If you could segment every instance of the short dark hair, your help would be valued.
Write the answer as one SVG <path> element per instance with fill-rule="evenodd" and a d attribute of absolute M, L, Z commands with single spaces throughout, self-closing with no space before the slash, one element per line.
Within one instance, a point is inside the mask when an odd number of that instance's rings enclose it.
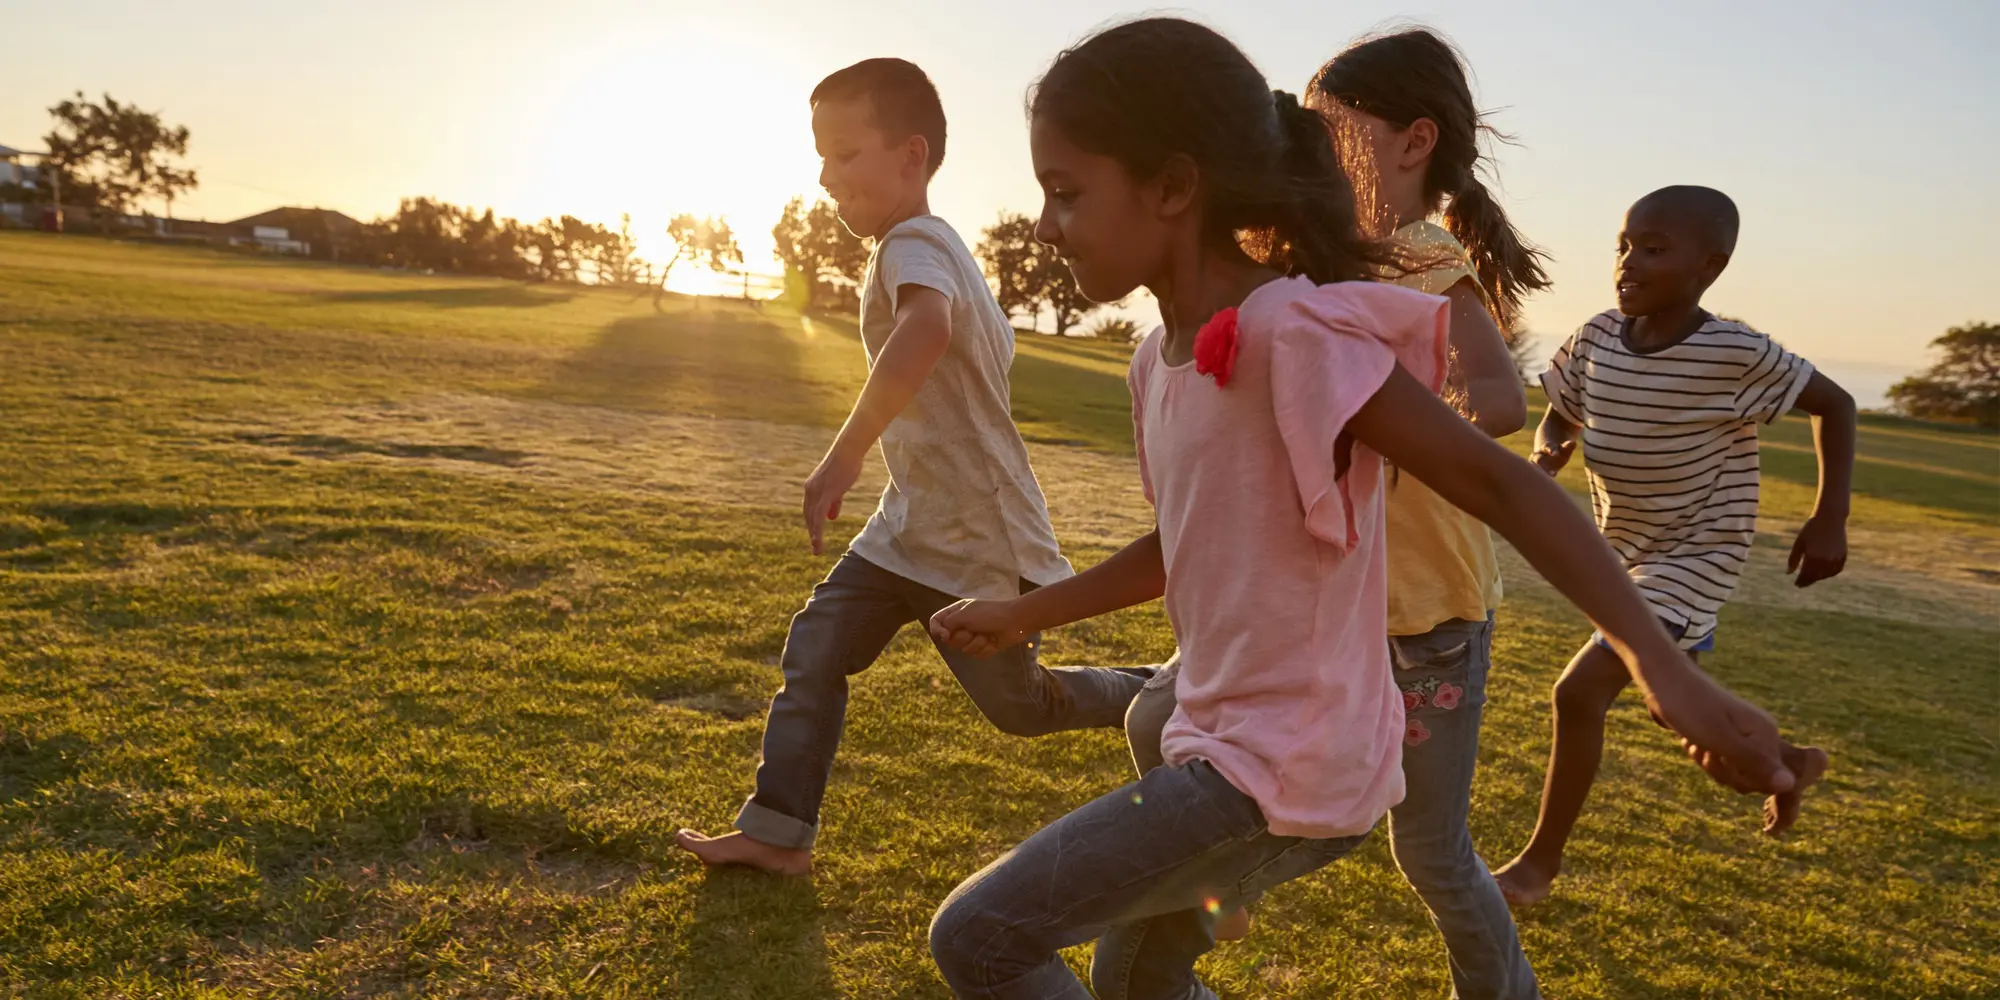
<path fill-rule="evenodd" d="M 1711 248 L 1725 254 L 1733 254 L 1740 227 L 1740 216 L 1736 205 L 1727 195 L 1713 188 L 1691 185 L 1675 185 L 1656 190 L 1641 198 L 1633 207 L 1644 205 L 1658 209 L 1689 225 Z"/>
<path fill-rule="evenodd" d="M 889 141 L 898 142 L 912 135 L 922 135 L 928 146 L 927 172 L 934 175 L 943 162 L 946 145 L 946 121 L 936 88 L 923 70 L 907 60 L 895 58 L 869 58 L 826 76 L 813 90 L 808 103 L 815 108 L 824 100 L 842 100 L 867 97 L 872 107 L 873 121 Z"/>

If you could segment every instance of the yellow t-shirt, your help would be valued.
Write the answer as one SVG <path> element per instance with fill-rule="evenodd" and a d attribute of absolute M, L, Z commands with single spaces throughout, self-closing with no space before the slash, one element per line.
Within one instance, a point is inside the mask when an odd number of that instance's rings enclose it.
<path fill-rule="evenodd" d="M 1481 620 L 1500 603 L 1502 592 L 1495 550 L 1489 530 L 1483 523 L 1454 507 L 1411 475 L 1398 475 L 1390 486 L 1386 517 L 1389 582 L 1387 629 L 1390 636 L 1420 635 L 1451 619 Z M 1447 230 L 1426 220 L 1400 227 L 1392 238 L 1424 261 L 1443 258 L 1438 265 L 1400 277 L 1398 284 L 1438 296 L 1462 279 L 1475 277 L 1467 251 Z"/>

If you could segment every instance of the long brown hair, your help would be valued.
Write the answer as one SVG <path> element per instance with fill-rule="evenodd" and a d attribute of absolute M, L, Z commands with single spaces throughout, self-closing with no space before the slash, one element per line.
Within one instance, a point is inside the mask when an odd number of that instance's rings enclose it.
<path fill-rule="evenodd" d="M 1361 234 L 1353 191 L 1330 142 L 1327 122 L 1289 93 L 1272 90 L 1260 71 L 1232 42 L 1207 27 L 1179 18 L 1155 17 L 1131 21 L 1103 30 L 1061 53 L 1031 91 L 1027 105 L 1032 118 L 1051 122 L 1082 149 L 1116 159 L 1136 177 L 1152 177 L 1175 155 L 1187 156 L 1199 169 L 1203 193 L 1204 240 L 1216 247 L 1239 247 L 1255 259 L 1287 275 L 1303 275 L 1318 283 L 1372 279 L 1391 259 L 1383 246 Z"/>
<path fill-rule="evenodd" d="M 1422 118 L 1437 125 L 1438 138 L 1424 177 L 1426 208 L 1433 212 L 1444 205 L 1444 227 L 1466 247 L 1499 327 L 1510 335 L 1526 295 L 1551 286 L 1545 268 L 1547 253 L 1527 241 L 1508 219 L 1504 210 L 1476 173 L 1484 157 L 1478 144 L 1482 136 L 1506 139 L 1486 122 L 1473 101 L 1463 60 L 1449 42 L 1428 28 L 1410 28 L 1357 41 L 1325 64 L 1311 81 L 1308 99 L 1316 105 L 1326 101 L 1378 118 L 1401 130 Z"/>

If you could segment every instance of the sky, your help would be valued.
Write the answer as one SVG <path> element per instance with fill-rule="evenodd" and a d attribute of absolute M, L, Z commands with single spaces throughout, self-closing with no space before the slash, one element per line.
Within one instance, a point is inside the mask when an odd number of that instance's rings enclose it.
<path fill-rule="evenodd" d="M 1553 254 L 1555 287 L 1530 302 L 1525 319 L 1545 354 L 1584 320 L 1611 305 L 1612 250 L 1622 211 L 1642 193 L 1670 183 L 1710 184 L 1732 195 L 1743 211 L 1743 235 L 1734 262 L 1707 297 L 1709 308 L 1746 319 L 1827 368 L 1883 381 L 1923 363 L 1926 343 L 1954 323 L 2000 319 L 2000 184 L 2000 60 L 2000 3 L 1984 0 L 1875 3 L 1743 2 L 1215 2 L 1175 9 L 1081 0 L 1008 0 L 998 3 L 615 0 L 444 2 L 440 0 L 348 0 L 340 5 L 230 0 L 0 1 L 11 39 L 71 39 L 61 44 L 12 44 L 0 65 L 0 144 L 33 149 L 51 126 L 45 108 L 77 90 L 129 100 L 190 128 L 201 189 L 175 202 L 176 216 L 230 220 L 281 204 L 320 205 L 367 219 L 393 211 L 400 196 L 425 194 L 529 220 L 566 213 L 611 224 L 629 212 L 643 249 L 674 213 L 727 214 L 754 266 L 771 270 L 769 228 L 790 196 L 818 193 L 806 95 L 823 74 L 865 57 L 894 54 L 918 62 L 937 82 L 949 120 L 948 160 L 933 184 L 932 208 L 972 240 L 1003 208 L 1033 214 L 1041 204 L 1027 150 L 1023 94 L 1056 53 L 1104 24 L 1147 12 L 1193 16 L 1233 38 L 1279 87 L 1299 91 L 1319 65 L 1357 35 L 1407 21 L 1443 30 L 1469 57 L 1477 102 L 1517 143 L 1495 148 L 1496 190 L 1522 231 Z"/>

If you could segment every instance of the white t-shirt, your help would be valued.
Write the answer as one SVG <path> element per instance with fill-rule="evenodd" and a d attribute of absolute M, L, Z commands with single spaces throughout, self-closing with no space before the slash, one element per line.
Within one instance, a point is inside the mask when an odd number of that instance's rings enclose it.
<path fill-rule="evenodd" d="M 1022 579 L 1043 586 L 1068 577 L 1073 570 L 1061 554 L 1024 443 L 1011 416 L 1009 376 L 1014 350 L 1014 331 L 993 296 L 974 258 L 949 224 L 927 214 L 898 224 L 875 246 L 861 292 L 861 333 L 871 369 L 894 329 L 898 290 L 913 284 L 937 290 L 951 302 L 950 345 L 910 403 L 886 428 L 879 443 L 890 477 L 877 509 L 849 546 L 852 552 L 877 566 L 960 599 L 1017 597 Z"/>
<path fill-rule="evenodd" d="M 1772 422 L 1790 410 L 1813 374 L 1814 366 L 1748 326 L 1712 317 L 1683 342 L 1647 354 L 1635 351 L 1624 341 L 1630 318 L 1613 309 L 1590 320 L 1563 345 L 1541 377 L 1550 405 L 1559 416 L 1580 427 L 1596 522 L 1657 615 L 1684 630 L 1681 646 L 1691 648 L 1713 633 L 1717 615 L 1735 587 L 1755 534 L 1759 483 L 1758 422 Z"/>

